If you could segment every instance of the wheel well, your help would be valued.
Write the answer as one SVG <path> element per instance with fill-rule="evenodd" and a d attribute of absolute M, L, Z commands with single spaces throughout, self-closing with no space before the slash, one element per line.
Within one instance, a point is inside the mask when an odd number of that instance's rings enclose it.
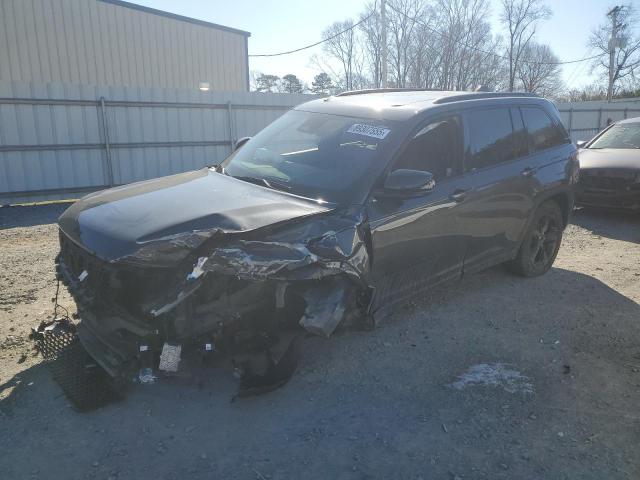
<path fill-rule="evenodd" d="M 546 199 L 546 201 L 554 201 L 560 208 L 562 213 L 563 219 L 563 226 L 566 227 L 568 223 L 569 219 L 570 210 L 569 209 L 570 202 L 567 194 L 563 193 L 559 193 Z"/>

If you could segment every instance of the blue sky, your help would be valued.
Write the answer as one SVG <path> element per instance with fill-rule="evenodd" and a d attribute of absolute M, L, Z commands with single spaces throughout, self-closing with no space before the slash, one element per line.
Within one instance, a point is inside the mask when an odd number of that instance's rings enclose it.
<path fill-rule="evenodd" d="M 248 31 L 252 34 L 249 40 L 249 53 L 253 54 L 285 51 L 316 42 L 320 39 L 322 30 L 331 23 L 348 18 L 356 18 L 363 9 L 366 0 L 323 0 L 317 1 L 289 0 L 129 0 L 135 3 Z M 541 23 L 537 37 L 538 41 L 549 44 L 562 61 L 582 58 L 591 54 L 586 45 L 591 29 L 604 21 L 606 13 L 615 3 L 610 0 L 547 0 L 554 14 L 551 19 Z M 312 49 L 286 56 L 266 59 L 250 59 L 250 69 L 281 76 L 293 72 L 308 83 L 319 70 L 308 61 L 313 53 L 321 54 L 319 46 Z M 569 87 L 576 87 L 593 82 L 588 62 L 563 67 L 563 76 Z M 492 5 L 491 20 L 496 32 L 501 28 L 498 21 L 498 0 L 491 0 Z"/>

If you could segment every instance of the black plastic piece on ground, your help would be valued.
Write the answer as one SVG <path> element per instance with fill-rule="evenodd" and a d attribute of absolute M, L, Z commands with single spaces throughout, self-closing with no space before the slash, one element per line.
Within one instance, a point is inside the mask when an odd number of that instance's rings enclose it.
<path fill-rule="evenodd" d="M 237 398 L 241 398 L 259 395 L 270 392 L 279 388 L 286 384 L 296 371 L 299 359 L 299 350 L 296 342 L 301 337 L 297 336 L 292 338 L 286 350 L 279 359 L 275 360 L 272 357 L 270 352 L 264 352 L 268 357 L 268 367 L 264 373 L 257 374 L 249 370 L 244 372 L 240 380 L 238 390 L 232 399 L 232 403 Z"/>
<path fill-rule="evenodd" d="M 94 361 L 81 344 L 77 336 L 74 324 L 64 319 L 41 325 L 33 334 L 38 349 L 47 363 L 55 381 L 59 384 L 64 393 L 78 411 L 85 412 L 96 409 L 111 403 L 121 398 L 118 390 L 114 387 L 113 380 L 103 368 Z"/>

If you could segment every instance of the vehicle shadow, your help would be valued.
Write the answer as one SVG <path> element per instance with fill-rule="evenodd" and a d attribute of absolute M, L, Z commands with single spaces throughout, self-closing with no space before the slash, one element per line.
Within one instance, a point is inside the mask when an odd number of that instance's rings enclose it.
<path fill-rule="evenodd" d="M 217 477 L 236 478 L 238 466 L 256 458 L 269 458 L 271 463 L 261 463 L 260 472 L 279 472 L 278 478 L 341 478 L 331 468 L 352 459 L 354 438 L 376 438 L 380 431 L 394 448 L 382 447 L 378 440 L 360 443 L 358 453 L 369 470 L 381 469 L 384 478 L 414 478 L 423 473 L 425 462 L 407 458 L 399 475 L 390 468 L 411 431 L 411 440 L 427 446 L 431 454 L 468 472 L 486 452 L 488 440 L 478 437 L 478 405 L 482 404 L 482 421 L 492 432 L 494 445 L 514 450 L 513 445 L 526 444 L 531 460 L 518 463 L 514 454 L 510 478 L 535 478 L 534 468 L 560 472 L 560 460 L 543 455 L 550 447 L 545 433 L 562 421 L 563 431 L 597 431 L 599 436 L 590 441 L 601 457 L 590 457 L 588 466 L 597 473 L 621 464 L 619 454 L 632 455 L 630 436 L 637 432 L 623 423 L 624 415 L 636 417 L 630 364 L 637 364 L 640 351 L 640 305 L 591 276 L 555 267 L 543 277 L 528 279 L 512 276 L 499 266 L 434 290 L 433 294 L 393 312 L 392 317 L 370 332 L 345 332 L 328 340 L 306 337 L 300 366 L 289 384 L 267 395 L 230 402 L 234 387 L 230 369 L 212 369 L 209 380 L 202 385 L 178 384 L 158 380 L 154 385 L 130 387 L 124 400 L 84 414 L 74 411 L 44 364 L 36 364 L 0 385 L 0 418 L 8 439 L 0 441 L 3 456 L 11 461 L 7 478 L 26 478 L 34 468 L 46 469 L 50 478 L 62 478 L 72 470 L 78 479 L 102 474 L 104 478 L 117 470 L 122 478 L 205 478 L 176 471 L 176 465 L 186 465 L 185 469 L 204 469 L 211 461 Z M 485 360 L 514 361 L 536 382 L 536 394 L 521 401 L 490 389 L 462 392 L 443 387 L 468 366 Z M 620 415 L 615 417 L 592 416 L 601 404 Z M 429 464 L 428 478 L 445 478 L 437 465 Z M 505 417 L 519 425 L 525 417 L 528 427 L 504 429 Z M 568 384 L 570 375 L 561 371 L 566 362 L 578 376 Z M 416 420 L 426 409 L 434 415 L 416 427 Z M 135 468 L 122 458 L 135 447 Z M 282 461 L 292 451 L 307 463 Z M 34 456 L 30 448 L 45 443 L 51 447 Z M 403 413 L 387 414 L 392 403 Z M 576 409 L 566 414 L 564 405 Z M 310 434 L 313 441 L 300 440 Z M 536 421 L 527 416 L 535 411 Z"/>
<path fill-rule="evenodd" d="M 594 234 L 613 239 L 636 243 L 640 243 L 640 212 L 636 213 L 621 212 L 593 209 L 579 208 L 574 211 L 571 219 L 571 223 L 590 231 Z"/>
<path fill-rule="evenodd" d="M 55 399 L 64 396 L 61 390 L 54 388 L 54 383 L 50 372 L 45 363 L 39 363 L 15 375 L 0 385 L 0 415 L 9 418 L 15 413 L 16 408 L 22 408 L 38 403 L 42 400 L 41 394 L 52 394 L 48 401 L 55 401 Z M 43 388 L 43 384 L 48 384 L 48 387 Z"/>
<path fill-rule="evenodd" d="M 18 206 L 4 206 L 0 207 L 0 230 L 12 228 L 27 227 L 55 223 L 60 215 L 71 205 L 71 201 L 70 202 L 56 203 L 38 205 Z"/>
<path fill-rule="evenodd" d="M 550 319 L 554 325 L 563 325 L 566 330 L 574 332 L 578 329 L 584 329 L 587 324 L 584 317 L 606 318 L 607 312 L 616 311 L 621 318 L 634 319 L 640 318 L 640 304 L 613 289 L 594 277 L 570 270 L 554 267 L 545 276 L 528 279 L 513 275 L 502 266 L 497 266 L 472 275 L 460 281 L 438 286 L 416 299 L 409 301 L 383 320 L 382 327 L 390 325 L 400 326 L 411 316 L 424 314 L 438 307 L 461 310 L 461 314 L 467 309 L 474 310 L 484 303 L 495 303 L 495 298 L 502 298 L 506 308 L 511 303 L 523 303 L 525 298 L 534 302 L 556 297 L 562 291 L 562 299 L 557 301 L 558 305 L 548 305 L 557 315 L 557 322 Z M 0 412 L 8 412 L 18 405 L 28 405 L 27 397 L 35 395 L 45 399 L 48 395 L 51 399 L 65 396 L 58 386 L 44 393 L 39 386 L 32 386 L 36 378 L 42 383 L 43 378 L 49 378 L 48 384 L 55 385 L 50 368 L 43 361 L 21 372 L 0 385 Z M 608 327 L 609 335 L 618 332 L 632 339 L 637 332 L 637 349 L 640 353 L 640 328 L 634 321 L 629 324 L 619 323 Z M 378 336 L 384 337 L 383 328 L 363 332 L 375 341 Z M 335 333 L 332 338 L 340 337 L 339 343 L 348 342 L 350 330 Z M 134 394 L 139 387 L 134 385 L 127 391 Z M 331 348 L 331 339 L 320 348 Z M 568 311 L 576 311 L 575 316 L 567 316 Z M 324 362 L 323 354 L 317 361 Z M 232 391 L 217 393 L 229 395 Z M 211 370 L 220 372 L 219 367 Z M 591 343 L 598 343 L 595 337 Z M 584 300 L 587 293 L 589 301 Z"/>

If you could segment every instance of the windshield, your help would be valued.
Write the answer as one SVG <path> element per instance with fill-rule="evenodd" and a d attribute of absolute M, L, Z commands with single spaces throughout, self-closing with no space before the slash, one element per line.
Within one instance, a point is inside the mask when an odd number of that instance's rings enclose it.
<path fill-rule="evenodd" d="M 605 132 L 588 147 L 590 148 L 598 149 L 602 148 L 623 149 L 636 149 L 640 148 L 640 123 L 630 123 L 626 124 L 618 124 L 613 126 Z"/>
<path fill-rule="evenodd" d="M 237 178 L 310 198 L 339 203 L 346 201 L 354 195 L 384 167 L 382 150 L 386 150 L 392 134 L 389 122 L 383 124 L 373 120 L 293 110 L 287 113 L 260 132 L 223 162 L 224 173 Z"/>

